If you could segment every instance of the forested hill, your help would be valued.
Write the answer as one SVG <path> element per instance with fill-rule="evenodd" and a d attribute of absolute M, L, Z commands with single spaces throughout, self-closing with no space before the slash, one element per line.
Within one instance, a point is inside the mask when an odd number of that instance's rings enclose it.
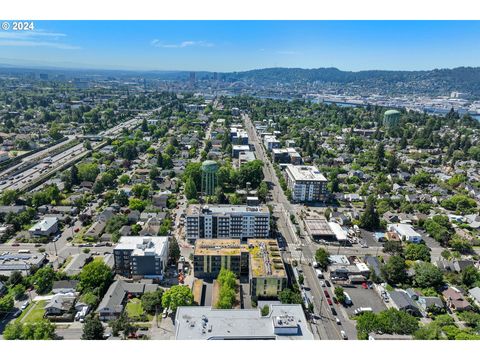
<path fill-rule="evenodd" d="M 373 70 L 353 72 L 340 70 L 336 68 L 303 69 L 299 68 L 269 68 L 240 72 L 224 73 L 225 79 L 231 81 L 253 81 L 259 83 L 291 83 L 314 82 L 358 85 L 376 88 L 386 87 L 390 91 L 397 89 L 400 93 L 415 88 L 420 92 L 430 92 L 434 94 L 446 94 L 451 91 L 465 92 L 475 97 L 480 98 L 480 67 L 460 67 L 452 69 L 437 69 L 426 71 L 395 71 Z"/>

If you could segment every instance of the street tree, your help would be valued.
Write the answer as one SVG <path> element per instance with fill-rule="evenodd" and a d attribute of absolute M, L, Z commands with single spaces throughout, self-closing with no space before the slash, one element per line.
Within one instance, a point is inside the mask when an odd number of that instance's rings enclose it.
<path fill-rule="evenodd" d="M 366 206 L 365 210 L 360 219 L 360 226 L 365 229 L 372 231 L 378 229 L 380 225 L 380 220 L 379 215 L 376 209 L 376 203 L 374 195 L 370 195 L 367 199 Z"/>
<path fill-rule="evenodd" d="M 415 275 L 414 280 L 416 285 L 421 288 L 434 288 L 438 289 L 442 285 L 444 284 L 443 273 L 439 268 L 432 264 L 428 262 L 421 262 L 414 265 Z"/>
<path fill-rule="evenodd" d="M 85 340 L 104 340 L 104 328 L 98 316 L 94 315 L 90 315 L 86 317 L 85 322 L 83 326 L 83 330 L 82 339 Z"/>
<path fill-rule="evenodd" d="M 399 284 L 405 282 L 407 278 L 406 267 L 405 261 L 403 257 L 395 255 L 389 258 L 385 265 L 382 266 L 381 270 L 383 275 L 387 282 L 393 285 Z"/>
<path fill-rule="evenodd" d="M 319 248 L 315 253 L 315 260 L 319 265 L 322 269 L 326 269 L 327 267 L 330 263 L 329 257 L 330 255 L 327 250 L 323 248 Z"/>
<path fill-rule="evenodd" d="M 44 294 L 50 292 L 52 288 L 55 277 L 55 272 L 51 266 L 46 266 L 36 271 L 33 277 L 34 284 L 36 289 L 39 294 Z"/>
<path fill-rule="evenodd" d="M 96 295 L 102 295 L 107 288 L 110 284 L 112 280 L 112 273 L 109 267 L 100 259 L 95 259 L 95 260 L 84 266 L 79 275 L 79 288 L 82 292 L 91 291 Z"/>
<path fill-rule="evenodd" d="M 174 285 L 169 289 L 165 291 L 162 297 L 162 306 L 171 310 L 175 312 L 178 306 L 191 306 L 194 302 L 193 298 L 193 294 L 190 288 L 186 286 L 178 285 Z"/>
<path fill-rule="evenodd" d="M 148 313 L 152 314 L 159 310 L 161 308 L 162 304 L 163 289 L 160 288 L 155 291 L 151 292 L 147 292 L 142 295 L 141 300 L 143 309 Z"/>

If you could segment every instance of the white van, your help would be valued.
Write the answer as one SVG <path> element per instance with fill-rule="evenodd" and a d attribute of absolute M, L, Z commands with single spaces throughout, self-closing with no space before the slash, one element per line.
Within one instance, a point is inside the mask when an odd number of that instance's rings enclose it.
<path fill-rule="evenodd" d="M 30 250 L 28 249 L 22 249 L 17 252 L 20 254 L 26 254 L 30 253 Z"/>
<path fill-rule="evenodd" d="M 323 279 L 324 277 L 323 272 L 319 269 L 315 269 L 316 274 L 319 279 Z"/>

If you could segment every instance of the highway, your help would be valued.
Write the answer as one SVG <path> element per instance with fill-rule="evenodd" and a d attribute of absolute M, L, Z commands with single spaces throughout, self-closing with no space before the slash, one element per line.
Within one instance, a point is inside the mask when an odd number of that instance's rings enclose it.
<path fill-rule="evenodd" d="M 19 163 L 4 170 L 0 174 L 0 179 L 6 177 L 15 170 L 20 168 L 24 166 L 29 163 L 37 161 L 43 158 L 53 151 L 67 144 L 74 139 L 75 139 L 75 135 L 68 135 L 66 140 L 57 144 L 35 153 L 27 156 L 22 159 Z"/>
<path fill-rule="evenodd" d="M 353 322 L 348 317 L 341 305 L 335 305 L 331 306 L 338 312 L 336 316 L 333 315 L 324 292 L 325 289 L 329 292 L 331 298 L 333 296 L 332 291 L 333 288 L 322 288 L 314 270 L 308 264 L 313 262 L 314 258 L 314 253 L 319 246 L 311 241 L 305 236 L 297 236 L 295 228 L 290 219 L 291 214 L 298 219 L 295 207 L 289 202 L 281 187 L 272 164 L 265 152 L 257 133 L 248 115 L 243 114 L 243 119 L 249 136 L 250 142 L 254 145 L 257 158 L 264 162 L 264 180 L 271 183 L 273 187 L 271 191 L 274 200 L 268 204 L 273 206 L 274 214 L 278 219 L 277 223 L 278 229 L 285 238 L 288 246 L 284 259 L 288 261 L 295 259 L 301 265 L 299 266 L 303 271 L 308 294 L 314 306 L 314 312 L 317 319 L 312 326 L 315 335 L 322 339 L 341 339 L 340 330 L 344 330 L 350 339 L 356 339 L 356 331 Z M 334 318 L 337 317 L 341 320 L 341 325 L 337 325 Z M 332 253 L 336 253 L 338 246 L 333 249 L 328 248 Z M 371 253 L 373 249 L 360 249 L 367 250 Z M 346 254 L 343 248 L 341 254 Z M 301 234 L 305 232 L 301 227 Z"/>
<path fill-rule="evenodd" d="M 0 181 L 0 193 L 6 189 L 23 191 L 32 183 L 64 166 L 68 163 L 77 161 L 84 157 L 89 152 L 84 147 L 82 143 L 76 145 L 54 156 L 48 156 L 52 151 L 66 144 L 74 138 L 73 136 L 66 141 L 37 153 L 23 159 L 21 164 L 18 164 L 4 171 L 3 174 L 11 173 L 13 169 L 25 164 L 36 161 L 36 165 L 27 169 L 20 173 L 7 179 Z M 131 130 L 138 126 L 141 121 L 146 117 L 150 116 L 155 110 L 153 110 L 137 116 L 123 123 L 117 125 L 112 128 L 99 133 L 99 136 L 106 137 L 115 137 L 122 133 L 123 128 Z M 96 146 L 100 147 L 106 143 L 102 142 Z M 50 158 L 48 162 L 45 159 Z"/>
<path fill-rule="evenodd" d="M 48 156 L 34 166 L 20 173 L 15 176 L 3 181 L 4 183 L 0 185 L 0 192 L 7 189 L 12 190 L 22 190 L 40 177 L 44 175 L 55 168 L 59 168 L 69 161 L 74 157 L 86 152 L 82 144 L 78 144 L 60 153 L 49 158 L 52 160 L 48 162 L 44 161 Z"/>

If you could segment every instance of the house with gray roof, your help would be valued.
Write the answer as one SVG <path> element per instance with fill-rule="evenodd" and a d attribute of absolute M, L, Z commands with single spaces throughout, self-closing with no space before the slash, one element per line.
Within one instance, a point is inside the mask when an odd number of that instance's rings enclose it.
<path fill-rule="evenodd" d="M 445 304 L 443 302 L 439 297 L 435 296 L 420 296 L 417 302 L 422 310 L 427 313 L 429 309 L 436 308 L 440 310 L 445 308 Z"/>
<path fill-rule="evenodd" d="M 79 281 L 75 280 L 61 280 L 59 281 L 54 281 L 53 284 L 52 291 L 54 294 L 63 293 L 61 294 L 69 293 L 73 293 L 76 291 L 76 287 Z"/>
<path fill-rule="evenodd" d="M 76 299 L 76 295 L 66 294 L 56 294 L 47 302 L 44 308 L 46 316 L 58 316 L 66 313 L 70 311 L 73 307 L 75 303 Z"/>
<path fill-rule="evenodd" d="M 58 230 L 58 219 L 55 217 L 46 217 L 31 227 L 29 231 L 32 236 L 49 236 L 57 232 Z"/>
<path fill-rule="evenodd" d="M 404 291 L 399 290 L 389 291 L 389 295 L 392 304 L 395 309 L 404 311 L 412 315 L 416 316 L 420 316 L 421 314 L 419 307 L 413 299 Z"/>
<path fill-rule="evenodd" d="M 113 320 L 119 317 L 122 313 L 128 297 L 128 293 L 134 296 L 139 296 L 146 292 L 152 292 L 158 290 L 158 285 L 150 282 L 128 282 L 121 280 L 117 280 L 110 286 L 99 305 L 96 311 L 99 315 L 100 320 L 105 321 Z"/>
<path fill-rule="evenodd" d="M 468 291 L 469 295 L 472 299 L 476 305 L 480 307 L 480 287 L 474 287 Z"/>

